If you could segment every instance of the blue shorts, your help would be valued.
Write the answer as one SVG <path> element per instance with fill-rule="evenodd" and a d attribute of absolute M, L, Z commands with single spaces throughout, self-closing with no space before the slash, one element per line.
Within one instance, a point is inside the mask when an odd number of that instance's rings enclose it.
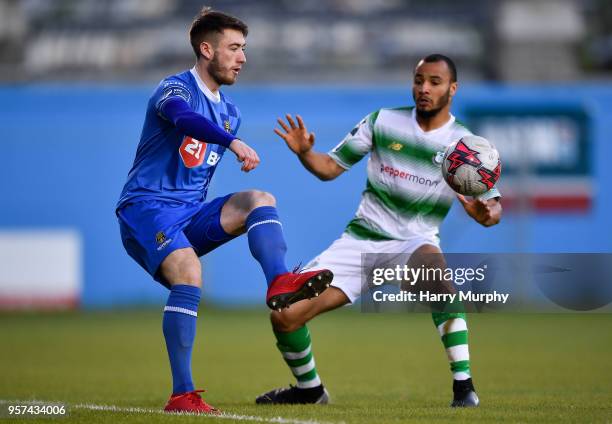
<path fill-rule="evenodd" d="M 159 275 L 158 270 L 161 263 L 172 251 L 183 248 L 192 247 L 198 256 L 202 256 L 236 237 L 225 232 L 221 226 L 220 220 L 222 207 L 234 193 L 216 198 L 209 202 L 195 203 L 186 203 L 158 200 L 146 200 L 126 205 L 117 211 L 122 241 L 127 253 L 139 264 L 157 281 L 168 287 L 168 283 Z"/>

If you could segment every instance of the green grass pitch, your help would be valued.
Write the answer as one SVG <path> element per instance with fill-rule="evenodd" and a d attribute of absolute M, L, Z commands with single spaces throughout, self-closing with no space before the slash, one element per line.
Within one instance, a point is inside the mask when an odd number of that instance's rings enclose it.
<path fill-rule="evenodd" d="M 347 308 L 321 316 L 310 324 L 317 368 L 332 397 L 333 405 L 276 407 L 254 405 L 255 396 L 267 390 L 294 382 L 275 347 L 266 311 L 216 310 L 201 306 L 193 365 L 196 386 L 207 389 L 204 399 L 226 412 L 239 416 L 234 419 L 187 416 L 170 416 L 152 411 L 98 411 L 76 407 L 85 403 L 161 410 L 170 392 L 170 376 L 162 334 L 160 311 L 108 311 L 52 314 L 0 314 L 0 397 L 3 401 L 32 399 L 65 402 L 71 415 L 60 419 L 22 419 L 23 422 L 143 423 L 232 422 L 339 423 L 458 422 L 612 422 L 612 315 L 469 315 L 470 345 L 474 381 L 481 400 L 481 408 L 455 411 L 447 406 L 451 398 L 450 375 L 445 354 L 429 314 L 362 314 L 356 309 Z"/>

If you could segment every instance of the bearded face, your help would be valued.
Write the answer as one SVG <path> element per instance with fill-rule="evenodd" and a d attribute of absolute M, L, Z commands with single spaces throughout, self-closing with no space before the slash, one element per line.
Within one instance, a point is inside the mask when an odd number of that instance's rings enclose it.
<path fill-rule="evenodd" d="M 432 99 L 427 97 L 416 97 L 413 91 L 413 97 L 415 101 L 416 107 L 416 111 L 419 116 L 426 118 L 430 118 L 436 116 L 443 109 L 449 104 L 450 98 L 450 86 L 443 94 L 443 95 L 436 99 Z"/>
<path fill-rule="evenodd" d="M 416 107 L 416 112 L 420 117 L 429 118 L 434 117 L 443 110 L 447 109 L 456 89 L 456 82 L 451 81 L 451 74 L 445 62 L 441 61 L 439 62 L 420 62 L 415 71 L 413 86 L 413 97 Z"/>
<path fill-rule="evenodd" d="M 209 62 L 207 69 L 208 73 L 219 86 L 224 85 L 231 85 L 236 82 L 237 77 L 237 73 L 232 72 L 231 68 L 229 68 L 221 63 L 220 55 L 215 54 L 214 58 Z"/>
<path fill-rule="evenodd" d="M 231 85 L 235 83 L 243 65 L 246 61 L 245 50 L 245 39 L 243 34 L 239 31 L 231 29 L 226 29 L 219 37 L 210 44 L 212 47 L 212 57 L 206 65 L 206 69 L 211 78 L 219 85 Z"/>

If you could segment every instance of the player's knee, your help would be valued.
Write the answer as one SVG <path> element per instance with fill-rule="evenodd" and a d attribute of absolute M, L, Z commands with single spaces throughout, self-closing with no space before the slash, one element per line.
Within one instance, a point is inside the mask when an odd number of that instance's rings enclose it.
<path fill-rule="evenodd" d="M 286 309 L 280 312 L 274 310 L 270 316 L 271 321 L 274 331 L 281 332 L 292 332 L 302 327 L 307 321 L 304 315 L 293 314 L 288 310 Z"/>
<path fill-rule="evenodd" d="M 162 278 L 171 285 L 182 284 L 201 287 L 202 283 L 201 268 L 201 264 L 192 248 L 187 248 L 174 251 L 165 258 L 160 267 L 159 272 Z"/>
<path fill-rule="evenodd" d="M 409 260 L 409 265 L 412 267 L 421 267 L 435 269 L 444 269 L 446 265 L 445 259 L 443 254 L 437 246 L 425 244 L 415 250 Z"/>
<path fill-rule="evenodd" d="M 172 285 L 177 285 L 175 284 L 188 285 L 198 287 L 202 287 L 202 283 L 201 270 L 195 267 L 192 267 L 173 274 L 170 278 L 165 279 Z"/>
<path fill-rule="evenodd" d="M 202 279 L 200 270 L 195 268 L 186 270 L 176 276 L 174 283 L 170 285 L 177 284 L 189 285 L 197 287 L 202 287 Z"/>
<path fill-rule="evenodd" d="M 270 193 L 257 190 L 250 190 L 235 194 L 226 205 L 223 209 L 227 209 L 227 215 L 233 217 L 233 219 L 244 222 L 249 214 L 256 208 L 264 206 L 276 206 L 276 198 Z"/>
<path fill-rule="evenodd" d="M 276 200 L 274 196 L 270 193 L 256 190 L 248 191 L 249 197 L 249 212 L 259 207 L 268 206 L 276 206 Z"/>

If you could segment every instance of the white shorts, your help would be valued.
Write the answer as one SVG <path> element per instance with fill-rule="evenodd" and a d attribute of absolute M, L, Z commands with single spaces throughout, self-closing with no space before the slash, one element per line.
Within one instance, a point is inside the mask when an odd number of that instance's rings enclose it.
<path fill-rule="evenodd" d="M 382 254 L 380 262 L 368 264 L 367 268 L 380 267 L 394 267 L 398 265 L 402 266 L 406 264 L 411 254 L 422 245 L 427 244 L 433 245 L 439 248 L 439 241 L 437 237 L 429 238 L 417 236 L 408 240 L 397 240 L 375 241 L 357 239 L 345 232 L 340 238 L 336 240 L 324 251 L 305 266 L 304 270 L 325 268 L 331 270 L 334 275 L 332 286 L 342 290 L 352 303 L 361 295 L 363 274 L 370 271 L 362 269 L 362 253 L 371 254 Z"/>

